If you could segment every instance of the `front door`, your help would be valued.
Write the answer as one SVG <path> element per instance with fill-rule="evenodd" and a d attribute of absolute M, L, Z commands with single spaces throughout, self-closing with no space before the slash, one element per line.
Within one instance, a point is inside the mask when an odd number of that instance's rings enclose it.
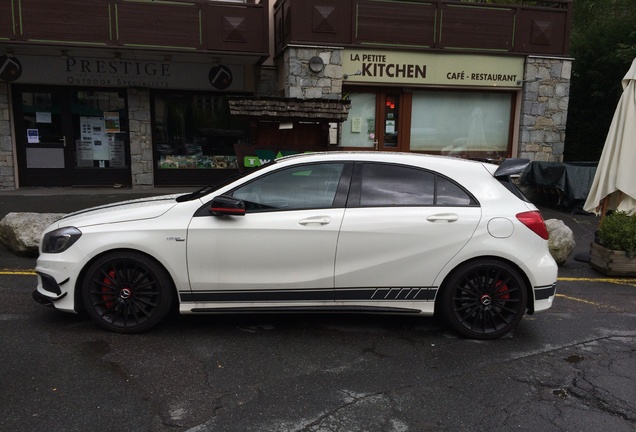
<path fill-rule="evenodd" d="M 71 159 L 69 140 L 71 136 L 70 127 L 67 116 L 63 115 L 67 110 L 67 102 L 60 90 L 42 89 L 35 88 L 28 90 L 14 92 L 16 119 L 15 120 L 20 186 L 66 186 L 70 185 L 69 167 Z"/>
<path fill-rule="evenodd" d="M 269 306 L 287 301 L 333 301 L 334 265 L 338 235 L 344 212 L 345 193 L 338 188 L 342 177 L 346 177 L 344 162 L 293 166 L 279 170 L 247 183 L 229 193 L 245 202 L 247 214 L 241 217 L 217 217 L 204 213 L 193 218 L 188 228 L 187 248 L 189 277 L 195 301 L 202 302 L 227 301 L 255 302 Z"/>
<path fill-rule="evenodd" d="M 67 88 L 48 86 L 14 86 L 13 93 L 19 176 L 20 186 L 43 187 L 131 185 L 127 114 L 125 90 Z"/>

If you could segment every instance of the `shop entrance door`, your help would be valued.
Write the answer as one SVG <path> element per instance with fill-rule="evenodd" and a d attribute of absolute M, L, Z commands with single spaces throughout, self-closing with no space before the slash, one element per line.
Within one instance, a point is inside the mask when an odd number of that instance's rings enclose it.
<path fill-rule="evenodd" d="M 13 93 L 19 177 L 20 186 L 35 187 L 91 186 L 131 185 L 131 180 L 125 90 L 80 89 L 46 86 L 14 86 Z"/>
<path fill-rule="evenodd" d="M 68 140 L 70 136 L 70 127 L 67 117 L 62 114 L 65 110 L 66 101 L 59 90 L 34 89 L 23 91 L 14 91 L 13 95 L 15 103 L 15 123 L 20 186 L 71 186 L 71 181 L 68 168 L 71 160 Z"/>
<path fill-rule="evenodd" d="M 410 94 L 394 90 L 381 91 L 369 90 L 368 92 L 362 91 L 348 94 L 351 101 L 351 109 L 347 119 L 342 125 L 340 147 L 350 149 L 388 151 L 409 151 L 406 142 L 408 138 L 408 115 L 407 111 L 409 107 Z"/>

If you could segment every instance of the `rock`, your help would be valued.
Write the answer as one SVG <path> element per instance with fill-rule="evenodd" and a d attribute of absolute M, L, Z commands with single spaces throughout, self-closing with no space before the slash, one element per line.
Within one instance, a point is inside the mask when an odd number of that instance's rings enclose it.
<path fill-rule="evenodd" d="M 15 254 L 21 256 L 37 257 L 39 252 L 39 244 L 42 232 L 51 224 L 62 217 L 64 213 L 40 213 L 18 212 L 13 212 L 7 214 L 0 222 L 0 243 Z"/>
<path fill-rule="evenodd" d="M 549 251 L 559 266 L 565 263 L 568 257 L 573 251 L 576 245 L 572 230 L 563 223 L 563 221 L 556 219 L 549 219 L 545 221 L 547 229 L 549 233 Z"/>

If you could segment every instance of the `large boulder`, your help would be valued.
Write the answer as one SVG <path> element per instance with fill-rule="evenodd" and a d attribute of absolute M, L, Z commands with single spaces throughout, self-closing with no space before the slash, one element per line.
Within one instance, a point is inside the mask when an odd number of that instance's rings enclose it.
<path fill-rule="evenodd" d="M 41 213 L 19 212 L 13 212 L 7 214 L 0 222 L 0 243 L 15 254 L 20 256 L 37 257 L 39 250 L 39 243 L 42 233 L 49 225 L 58 220 L 65 214 L 61 213 Z"/>
<path fill-rule="evenodd" d="M 573 233 L 571 229 L 565 225 L 563 221 L 556 219 L 549 219 L 545 221 L 549 236 L 549 251 L 559 266 L 560 265 L 564 264 L 569 256 L 573 251 L 576 245 Z"/>

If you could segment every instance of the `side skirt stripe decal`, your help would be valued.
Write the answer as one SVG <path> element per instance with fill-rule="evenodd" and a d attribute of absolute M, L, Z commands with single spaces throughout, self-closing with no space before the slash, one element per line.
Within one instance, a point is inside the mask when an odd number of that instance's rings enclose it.
<path fill-rule="evenodd" d="M 198 292 L 182 291 L 179 294 L 182 302 L 269 302 L 292 301 L 422 301 L 433 301 L 438 288 L 430 287 L 395 287 L 393 288 L 360 288 L 301 290 L 234 290 L 202 291 Z"/>

